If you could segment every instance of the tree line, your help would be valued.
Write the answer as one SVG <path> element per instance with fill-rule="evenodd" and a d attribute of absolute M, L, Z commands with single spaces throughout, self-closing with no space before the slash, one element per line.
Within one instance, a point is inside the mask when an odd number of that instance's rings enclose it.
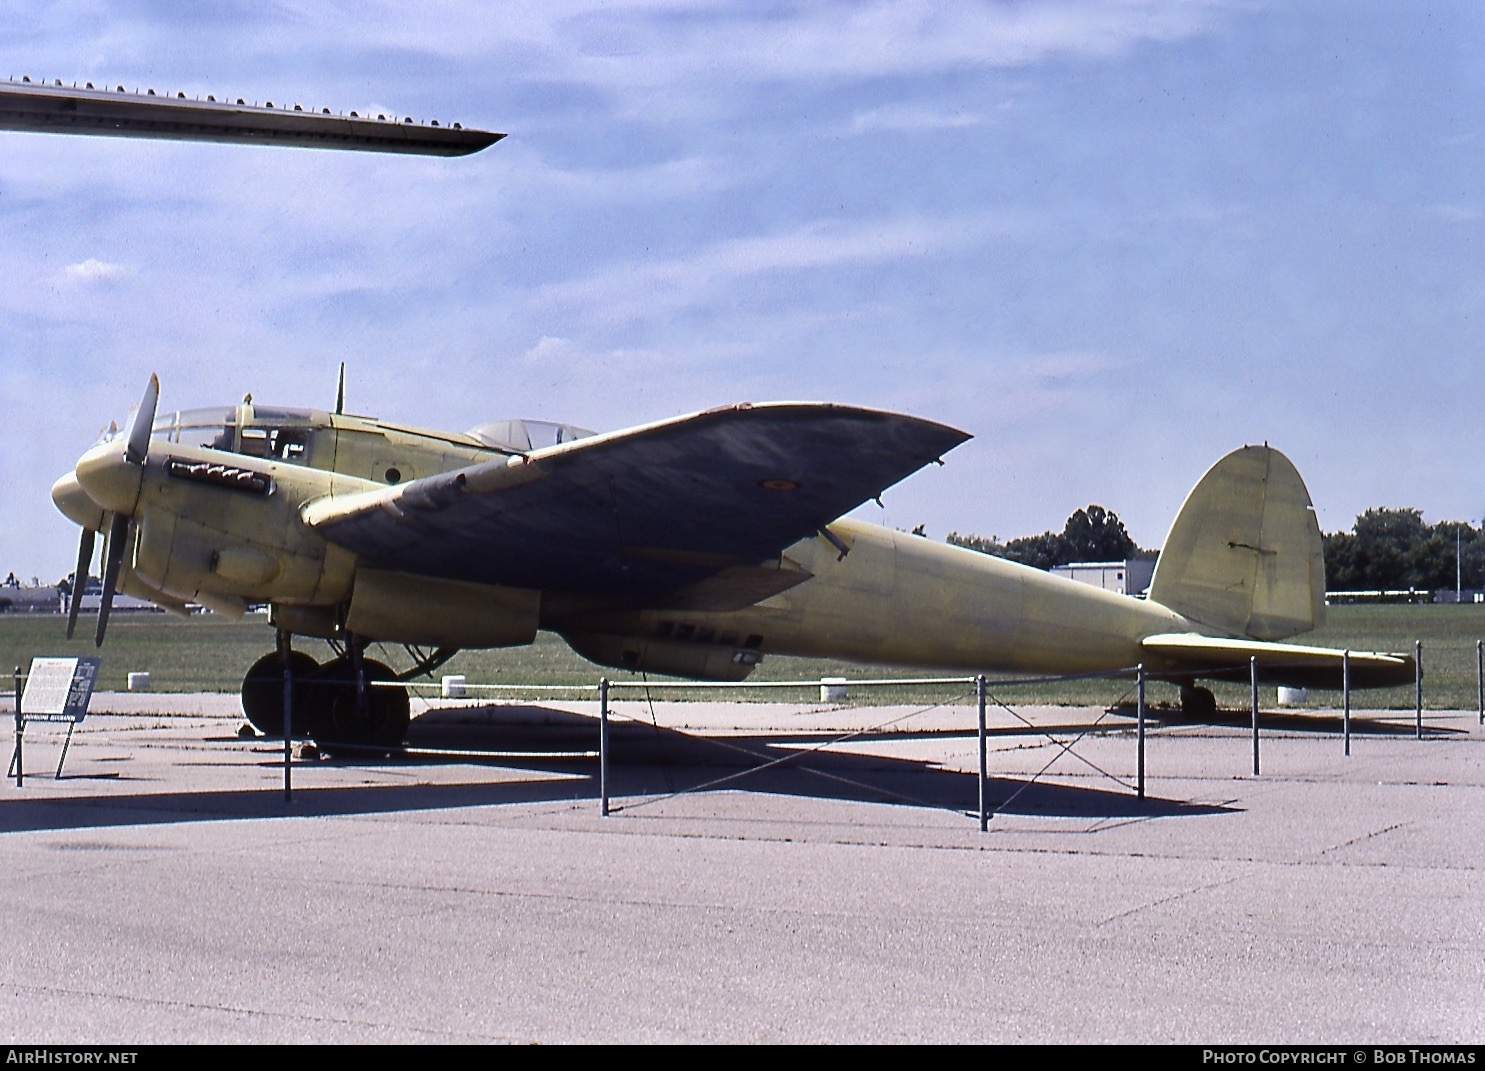
<path fill-rule="evenodd" d="M 949 533 L 946 542 L 1044 570 L 1077 562 L 1107 562 L 1139 557 L 1156 557 L 1156 552 L 1139 549 L 1115 513 L 1095 503 L 1083 509 L 1079 509 L 1068 518 L 1061 532 L 1048 531 L 1039 535 L 1018 538 L 1003 542 L 996 537 L 985 538 L 971 534 Z"/>
<path fill-rule="evenodd" d="M 1477 528 L 1467 522 L 1441 521 L 1429 526 L 1418 509 L 1371 508 L 1359 516 L 1350 531 L 1322 534 L 1328 591 L 1432 590 L 1485 587 L 1485 526 Z M 1077 562 L 1104 562 L 1157 557 L 1159 552 L 1138 547 L 1114 512 L 1096 504 L 1073 512 L 1061 531 L 1007 540 L 950 532 L 947 542 L 1044 570 Z"/>
<path fill-rule="evenodd" d="M 1359 515 L 1351 531 L 1323 535 L 1328 591 L 1379 590 L 1429 590 L 1454 589 L 1457 581 L 1465 589 L 1485 587 L 1485 531 L 1466 522 L 1442 521 L 1428 526 L 1417 509 L 1373 508 Z"/>

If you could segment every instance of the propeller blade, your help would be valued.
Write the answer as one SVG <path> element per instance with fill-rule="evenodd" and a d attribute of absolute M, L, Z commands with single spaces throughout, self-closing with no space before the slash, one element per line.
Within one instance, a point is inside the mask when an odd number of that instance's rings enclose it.
<path fill-rule="evenodd" d="M 150 436 L 155 418 L 159 394 L 158 375 L 152 374 L 143 397 L 131 423 L 128 436 L 126 452 L 127 459 L 136 464 L 142 463 L 146 457 Z"/>
<path fill-rule="evenodd" d="M 105 564 L 95 642 L 95 646 L 101 647 L 104 637 L 128 536 L 129 517 L 116 513 L 112 517 L 105 547 Z"/>
<path fill-rule="evenodd" d="M 83 527 L 79 546 L 78 559 L 69 600 L 66 636 L 69 640 L 73 638 L 79 614 L 81 600 L 89 574 L 95 539 L 95 533 L 91 528 Z"/>
<path fill-rule="evenodd" d="M 342 415 L 344 411 L 345 385 L 345 363 L 340 362 L 336 404 L 335 415 Z"/>

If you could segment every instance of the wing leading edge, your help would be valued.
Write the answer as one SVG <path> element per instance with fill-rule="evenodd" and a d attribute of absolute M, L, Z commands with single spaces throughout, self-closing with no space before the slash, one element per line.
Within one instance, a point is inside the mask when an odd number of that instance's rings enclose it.
<path fill-rule="evenodd" d="M 1260 678 L 1268 683 L 1339 690 L 1343 686 L 1344 656 L 1349 655 L 1350 684 L 1354 687 L 1384 687 L 1413 683 L 1416 670 L 1413 656 L 1356 651 L 1253 640 L 1228 639 L 1185 633 L 1147 636 L 1140 645 L 1151 656 L 1152 666 L 1162 666 L 1164 672 L 1189 674 L 1212 679 L 1247 681 L 1251 675 L 1250 659 L 1256 659 Z"/>
<path fill-rule="evenodd" d="M 306 507 L 303 517 L 318 531 L 376 568 L 511 586 L 653 599 L 722 573 L 777 560 L 782 551 L 970 438 L 967 432 L 902 414 L 820 403 L 744 403 L 566 443 L 379 490 L 321 500 Z"/>
<path fill-rule="evenodd" d="M 460 157 L 484 149 L 506 135 L 464 128 L 459 124 L 415 123 L 410 119 L 332 115 L 329 111 L 253 104 L 189 100 L 182 95 L 160 96 L 102 90 L 27 83 L 0 82 L 0 129 L 39 132 L 343 149 Z"/>

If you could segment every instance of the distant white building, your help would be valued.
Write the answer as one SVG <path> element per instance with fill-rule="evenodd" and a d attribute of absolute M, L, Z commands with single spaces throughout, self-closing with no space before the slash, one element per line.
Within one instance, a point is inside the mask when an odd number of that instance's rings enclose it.
<path fill-rule="evenodd" d="M 1152 579 L 1155 563 L 1154 559 L 1128 559 L 1116 562 L 1074 563 L 1051 568 L 1053 574 L 1122 594 L 1141 596 L 1146 592 Z"/>

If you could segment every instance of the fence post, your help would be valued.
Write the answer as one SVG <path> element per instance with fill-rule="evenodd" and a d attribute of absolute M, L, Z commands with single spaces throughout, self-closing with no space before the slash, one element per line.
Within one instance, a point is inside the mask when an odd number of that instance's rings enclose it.
<path fill-rule="evenodd" d="M 1477 640 L 1477 695 L 1479 716 L 1478 723 L 1485 724 L 1485 641 Z"/>
<path fill-rule="evenodd" d="M 1140 663 L 1137 667 L 1137 794 L 1140 799 L 1145 798 L 1145 743 L 1146 681 L 1144 664 Z"/>
<path fill-rule="evenodd" d="M 601 677 L 599 684 L 600 714 L 600 769 L 599 773 L 601 808 L 601 816 L 609 816 L 608 775 L 608 758 L 609 736 L 608 705 L 609 682 L 606 677 Z"/>
<path fill-rule="evenodd" d="M 1423 735 L 1422 720 L 1423 694 L 1422 644 L 1420 640 L 1415 640 L 1415 737 L 1421 740 Z"/>
<path fill-rule="evenodd" d="M 291 667 L 292 659 L 292 635 L 283 629 L 278 629 L 276 635 L 276 644 L 283 672 L 283 788 L 285 802 L 292 801 L 292 783 L 291 772 L 292 766 L 293 706 L 292 699 L 293 687 Z"/>
<path fill-rule="evenodd" d="M 988 830 L 987 800 L 987 741 L 986 718 L 986 677 L 982 674 L 976 676 L 977 707 L 978 712 L 979 780 L 978 795 L 980 828 L 983 833 Z"/>
<path fill-rule="evenodd" d="M 1256 656 L 1250 656 L 1251 705 L 1252 723 L 1252 772 L 1255 777 L 1260 775 L 1259 730 L 1259 699 L 1257 663 Z"/>
<path fill-rule="evenodd" d="M 1345 756 L 1350 756 L 1350 723 L 1351 705 L 1350 682 L 1350 650 L 1343 650 L 1342 659 L 1343 681 L 1343 722 L 1344 752 Z"/>

